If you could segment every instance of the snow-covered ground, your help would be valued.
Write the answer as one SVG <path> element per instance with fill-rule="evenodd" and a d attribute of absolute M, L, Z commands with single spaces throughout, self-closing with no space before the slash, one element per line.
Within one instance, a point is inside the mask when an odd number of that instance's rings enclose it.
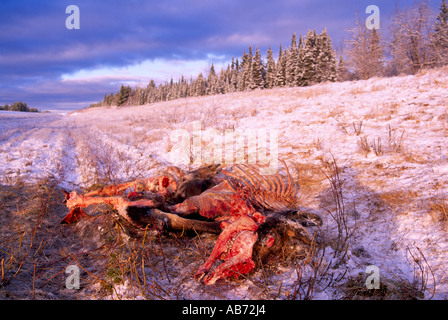
<path fill-rule="evenodd" d="M 56 179 L 62 188 L 79 189 L 97 182 L 124 181 L 151 175 L 168 164 L 184 166 L 175 153 L 182 140 L 175 140 L 176 133 L 189 133 L 193 139 L 199 123 L 201 133 L 214 128 L 215 137 L 237 132 L 249 135 L 254 133 L 278 133 L 278 156 L 286 161 L 301 186 L 301 198 L 304 206 L 327 210 L 329 184 L 322 172 L 322 160 L 333 155 L 341 169 L 342 188 L 350 226 L 355 226 L 344 267 L 345 279 L 366 273 L 367 265 L 377 265 L 382 280 L 401 279 L 424 282 L 426 298 L 444 299 L 448 299 L 448 218 L 440 207 L 448 203 L 448 68 L 424 71 L 416 75 L 390 78 L 375 78 L 364 81 L 321 84 L 304 88 L 286 88 L 192 98 L 133 107 L 87 109 L 67 114 L 37 114 L 0 112 L 0 184 L 12 184 L 19 180 L 32 182 L 47 176 Z M 252 298 L 248 279 L 220 297 L 228 298 Z M 342 296 L 335 285 L 322 291 L 316 285 L 314 299 L 334 299 Z M 292 287 L 297 277 L 296 270 L 284 270 L 275 280 Z M 324 216 L 324 226 L 330 233 L 336 230 L 336 223 L 329 214 Z M 204 139 L 198 143 L 202 152 L 210 145 L 210 140 Z M 196 287 L 188 296 L 194 298 L 210 298 L 199 294 Z M 275 147 L 275 136 L 271 136 L 270 147 Z M 367 141 L 367 150 L 362 149 L 362 141 Z M 419 267 L 424 270 L 422 279 Z"/>

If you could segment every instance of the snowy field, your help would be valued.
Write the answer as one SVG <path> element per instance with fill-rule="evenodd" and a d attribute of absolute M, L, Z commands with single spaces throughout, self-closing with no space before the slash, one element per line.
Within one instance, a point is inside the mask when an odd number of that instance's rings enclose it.
<path fill-rule="evenodd" d="M 337 224 L 330 213 L 335 209 L 329 198 L 329 183 L 322 171 L 324 160 L 333 157 L 339 167 L 347 224 L 353 231 L 343 264 L 332 265 L 333 249 L 329 246 L 323 255 L 328 274 L 340 281 L 318 281 L 313 288 L 313 299 L 341 299 L 356 279 L 365 279 L 367 265 L 378 266 L 381 281 L 389 290 L 398 283 L 406 282 L 421 288 L 426 299 L 448 299 L 448 88 L 448 67 L 443 69 L 424 71 L 416 75 L 390 78 L 375 78 L 364 81 L 321 84 L 304 88 L 285 88 L 193 98 L 133 107 L 87 109 L 65 114 L 0 112 L 0 185 L 35 183 L 45 178 L 56 182 L 61 188 L 81 190 L 94 184 L 127 181 L 151 175 L 170 164 L 191 168 L 175 160 L 175 146 L 171 134 L 177 130 L 192 131 L 199 120 L 202 131 L 212 128 L 224 136 L 225 130 L 246 132 L 262 128 L 270 132 L 278 131 L 278 153 L 288 164 L 301 189 L 300 196 L 303 205 L 325 212 L 323 231 L 331 237 L 337 235 Z M 296 268 L 279 267 L 262 290 L 254 283 L 263 281 L 263 274 L 257 272 L 247 279 L 213 289 L 205 289 L 185 275 L 181 297 L 209 299 L 218 298 L 248 299 L 273 298 L 270 294 L 260 292 L 272 287 L 279 291 L 276 298 L 287 299 L 297 287 L 298 273 Z M 138 297 L 126 283 L 118 285 L 112 297 Z"/>

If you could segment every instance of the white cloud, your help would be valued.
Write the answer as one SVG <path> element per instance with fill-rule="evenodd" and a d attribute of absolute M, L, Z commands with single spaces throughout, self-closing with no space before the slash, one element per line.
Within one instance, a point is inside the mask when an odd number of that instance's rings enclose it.
<path fill-rule="evenodd" d="M 200 72 L 207 73 L 211 64 L 214 63 L 216 70 L 220 70 L 220 68 L 225 66 L 228 62 L 224 61 L 225 56 L 208 55 L 206 60 L 159 59 L 149 60 L 145 60 L 136 64 L 118 67 L 101 67 L 93 69 L 82 69 L 70 74 L 62 74 L 62 81 L 85 81 L 106 80 L 110 79 L 111 82 L 121 81 L 131 85 L 146 85 L 152 79 L 158 82 L 162 82 L 169 81 L 172 77 L 176 82 L 182 75 L 188 79 L 191 77 L 196 77 Z"/>

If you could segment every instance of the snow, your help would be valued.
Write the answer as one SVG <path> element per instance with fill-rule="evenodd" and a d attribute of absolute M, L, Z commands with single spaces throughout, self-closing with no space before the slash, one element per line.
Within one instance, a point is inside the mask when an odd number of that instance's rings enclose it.
<path fill-rule="evenodd" d="M 225 130 L 240 130 L 244 133 L 262 128 L 279 132 L 279 157 L 287 162 L 295 176 L 302 177 L 301 167 L 311 168 L 304 175 L 318 180 L 303 188 L 303 205 L 315 208 L 323 207 L 323 195 L 329 184 L 323 177 L 317 178 L 322 159 L 332 153 L 340 168 L 346 207 L 355 208 L 349 218 L 351 224 L 356 224 L 356 231 L 350 242 L 347 261 L 340 271 L 348 270 L 346 277 L 365 273 L 367 265 L 378 265 L 382 279 L 401 278 L 412 282 L 415 278 L 415 264 L 409 254 L 410 250 L 421 250 L 434 275 L 435 282 L 429 277 L 425 294 L 428 299 L 435 287 L 434 299 L 448 299 L 448 221 L 435 219 L 430 210 L 431 201 L 439 194 L 448 199 L 448 99 L 446 94 L 448 87 L 448 68 L 424 71 L 414 76 L 402 76 L 390 78 L 374 78 L 362 81 L 320 84 L 303 88 L 281 88 L 184 99 L 141 106 L 84 109 L 68 114 L 36 114 L 0 111 L 0 184 L 12 184 L 19 180 L 33 182 L 49 176 L 66 189 L 79 189 L 100 181 L 128 181 L 139 177 L 150 176 L 168 164 L 192 167 L 183 164 L 173 155 L 175 142 L 169 136 L 176 128 L 192 133 L 193 121 L 200 121 L 202 130 L 215 129 L 224 137 Z M 225 298 L 252 299 L 249 279 L 227 292 L 220 292 Z M 382 154 L 362 153 L 358 143 L 364 135 L 371 144 L 375 140 L 381 139 Z M 283 282 L 284 287 L 293 286 L 297 278 L 296 271 L 288 268 L 271 280 Z M 342 295 L 334 285 L 321 291 L 315 288 L 314 299 L 339 299 Z M 196 290 L 200 284 L 189 284 L 184 288 L 193 298 L 204 298 Z M 334 233 L 337 225 L 327 214 L 323 219 L 328 232 Z M 353 122 L 363 121 L 360 136 L 354 132 Z M 324 255 L 330 265 L 333 254 L 329 248 Z M 402 150 L 393 152 L 393 143 L 401 143 Z M 403 132 L 403 141 L 397 139 Z M 207 141 L 202 140 L 202 149 Z"/>

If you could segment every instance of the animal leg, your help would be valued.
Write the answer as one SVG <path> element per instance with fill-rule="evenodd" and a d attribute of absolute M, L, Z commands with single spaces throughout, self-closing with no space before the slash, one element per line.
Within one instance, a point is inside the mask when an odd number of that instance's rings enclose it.
<path fill-rule="evenodd" d="M 106 186 L 104 188 L 92 191 L 85 194 L 85 196 L 96 196 L 94 195 L 103 196 L 114 196 L 119 194 L 120 192 L 132 187 L 135 187 L 139 181 L 138 180 L 136 181 L 130 182 L 122 184 Z"/>
<path fill-rule="evenodd" d="M 235 256 L 239 256 L 230 260 L 227 266 L 241 262 L 245 265 L 248 263 L 245 255 L 250 253 L 250 258 L 252 255 L 252 248 L 257 238 L 255 231 L 257 230 L 258 226 L 249 216 L 242 216 L 240 217 L 232 217 L 237 219 L 226 226 L 227 223 L 223 223 L 224 229 L 222 233 L 220 234 L 209 258 L 197 272 L 195 276 L 198 280 L 210 271 L 213 265 L 220 259 L 227 260 Z M 219 273 L 221 269 L 218 269 L 218 273 L 214 271 L 205 279 L 217 277 L 215 281 L 219 278 L 226 276 L 224 275 L 220 276 Z M 249 231 L 249 234 L 255 235 L 255 238 L 251 237 L 243 231 Z M 227 268 L 225 266 L 221 268 Z"/>
<path fill-rule="evenodd" d="M 220 279 L 224 279 L 232 277 L 237 277 L 242 274 L 246 274 L 255 268 L 255 263 L 252 259 L 252 255 L 253 247 L 257 240 L 257 233 L 249 230 L 242 230 L 237 236 L 229 250 L 224 252 L 220 255 L 220 259 L 224 260 L 224 261 L 205 275 L 204 280 L 204 284 L 209 285 L 213 284 Z M 197 275 L 199 277 L 198 273 L 207 271 L 199 269 Z"/>

